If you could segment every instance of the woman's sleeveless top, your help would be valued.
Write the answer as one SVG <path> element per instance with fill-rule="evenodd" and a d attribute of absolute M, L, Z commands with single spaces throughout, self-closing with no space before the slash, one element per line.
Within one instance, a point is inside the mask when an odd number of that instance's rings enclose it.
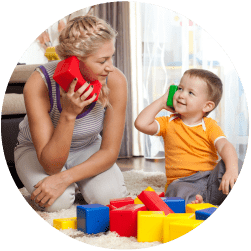
<path fill-rule="evenodd" d="M 77 150 L 82 148 L 93 143 L 96 139 L 101 137 L 100 134 L 103 128 L 105 109 L 97 102 L 93 102 L 86 111 L 76 117 L 75 123 L 70 150 Z M 47 86 L 49 93 L 51 108 L 49 114 L 53 124 L 54 128 L 56 128 L 62 109 L 60 101 L 60 92 L 59 85 L 54 81 L 53 76 L 57 65 L 59 61 L 54 61 L 43 65 L 37 68 L 36 70 L 39 71 Z M 19 125 L 19 130 L 18 141 L 19 145 L 21 145 L 32 142 L 32 140 L 27 116 L 26 114 L 23 121 Z"/>

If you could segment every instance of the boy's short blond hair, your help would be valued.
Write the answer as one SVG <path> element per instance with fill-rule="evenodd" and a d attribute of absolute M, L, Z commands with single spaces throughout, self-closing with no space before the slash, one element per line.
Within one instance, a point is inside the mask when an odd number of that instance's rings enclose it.
<path fill-rule="evenodd" d="M 184 75 L 187 74 L 191 77 L 197 77 L 206 82 L 207 85 L 208 97 L 209 100 L 214 102 L 215 104 L 215 106 L 213 110 L 217 107 L 222 97 L 223 91 L 223 87 L 221 79 L 215 74 L 212 72 L 207 70 L 201 69 L 188 69 L 184 74 Z M 207 116 L 210 112 L 209 112 L 205 115 Z"/>

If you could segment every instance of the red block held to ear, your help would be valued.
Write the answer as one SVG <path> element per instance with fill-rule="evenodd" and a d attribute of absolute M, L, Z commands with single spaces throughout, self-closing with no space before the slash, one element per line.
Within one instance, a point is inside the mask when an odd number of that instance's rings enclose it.
<path fill-rule="evenodd" d="M 83 77 L 80 71 L 78 58 L 76 56 L 72 56 L 68 58 L 59 62 L 55 71 L 53 78 L 64 90 L 66 92 L 68 92 L 69 87 L 75 77 L 76 79 L 77 77 L 78 81 L 74 91 L 76 92 L 78 89 L 86 83 L 86 81 Z M 90 99 L 96 92 L 97 95 L 94 101 L 94 102 L 98 100 L 98 98 L 102 85 L 98 80 L 97 80 L 90 82 L 89 86 L 87 87 L 85 91 L 89 89 L 91 85 L 93 85 L 93 89 L 92 93 L 88 96 L 86 100 Z"/>

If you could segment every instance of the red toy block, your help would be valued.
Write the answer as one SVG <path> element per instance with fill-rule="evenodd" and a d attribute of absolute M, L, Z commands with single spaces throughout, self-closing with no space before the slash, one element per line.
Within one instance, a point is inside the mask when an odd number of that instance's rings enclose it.
<path fill-rule="evenodd" d="M 140 211 L 147 211 L 147 209 L 145 205 L 141 204 L 129 204 L 125 206 L 111 211 L 110 212 L 110 231 L 114 231 L 118 233 L 120 236 L 125 237 L 132 237 L 130 236 L 136 237 L 137 235 L 137 212 Z"/>
<path fill-rule="evenodd" d="M 165 193 L 163 192 L 159 193 L 157 193 L 159 197 L 165 197 Z"/>
<path fill-rule="evenodd" d="M 107 205 L 107 208 L 108 206 L 110 211 L 118 208 L 114 207 L 116 206 L 111 205 Z"/>
<path fill-rule="evenodd" d="M 125 198 L 111 199 L 110 201 L 110 205 L 115 206 L 117 208 L 119 208 L 129 204 L 134 204 L 134 200 L 130 197 L 127 197 Z"/>
<path fill-rule="evenodd" d="M 156 192 L 150 191 L 142 191 L 138 197 L 145 205 L 149 211 L 164 211 L 165 215 L 167 215 L 170 213 L 174 213 L 166 204 L 158 195 Z"/>
<path fill-rule="evenodd" d="M 64 90 L 66 92 L 68 92 L 69 87 L 75 77 L 76 79 L 77 77 L 78 81 L 74 91 L 76 92 L 80 87 L 86 83 L 86 81 L 83 77 L 80 71 L 78 58 L 76 56 L 72 56 L 68 58 L 59 62 L 55 71 L 53 78 Z M 86 89 L 85 91 L 87 91 L 92 84 L 93 86 L 93 90 L 91 94 L 86 99 L 90 99 L 96 92 L 97 96 L 94 101 L 94 102 L 98 100 L 98 98 L 100 91 L 102 87 L 101 83 L 97 80 L 96 81 L 92 81 Z"/>

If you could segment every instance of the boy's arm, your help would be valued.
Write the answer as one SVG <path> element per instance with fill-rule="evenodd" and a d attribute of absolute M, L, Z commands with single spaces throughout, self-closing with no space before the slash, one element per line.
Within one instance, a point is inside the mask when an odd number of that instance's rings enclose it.
<path fill-rule="evenodd" d="M 215 145 L 218 152 L 225 164 L 226 171 L 222 178 L 222 180 L 219 188 L 224 194 L 228 194 L 229 192 L 229 185 L 232 189 L 237 179 L 238 175 L 238 157 L 234 147 L 226 138 L 222 138 L 217 141 Z"/>
<path fill-rule="evenodd" d="M 168 98 L 169 89 L 162 97 L 158 99 L 148 106 L 139 114 L 134 123 L 135 126 L 138 131 L 139 129 L 139 131 L 149 135 L 153 135 L 157 133 L 158 127 L 157 123 L 155 120 L 156 115 L 163 109 L 165 109 L 171 112 L 174 112 L 174 110 L 169 107 L 166 106 L 167 96 Z"/>

